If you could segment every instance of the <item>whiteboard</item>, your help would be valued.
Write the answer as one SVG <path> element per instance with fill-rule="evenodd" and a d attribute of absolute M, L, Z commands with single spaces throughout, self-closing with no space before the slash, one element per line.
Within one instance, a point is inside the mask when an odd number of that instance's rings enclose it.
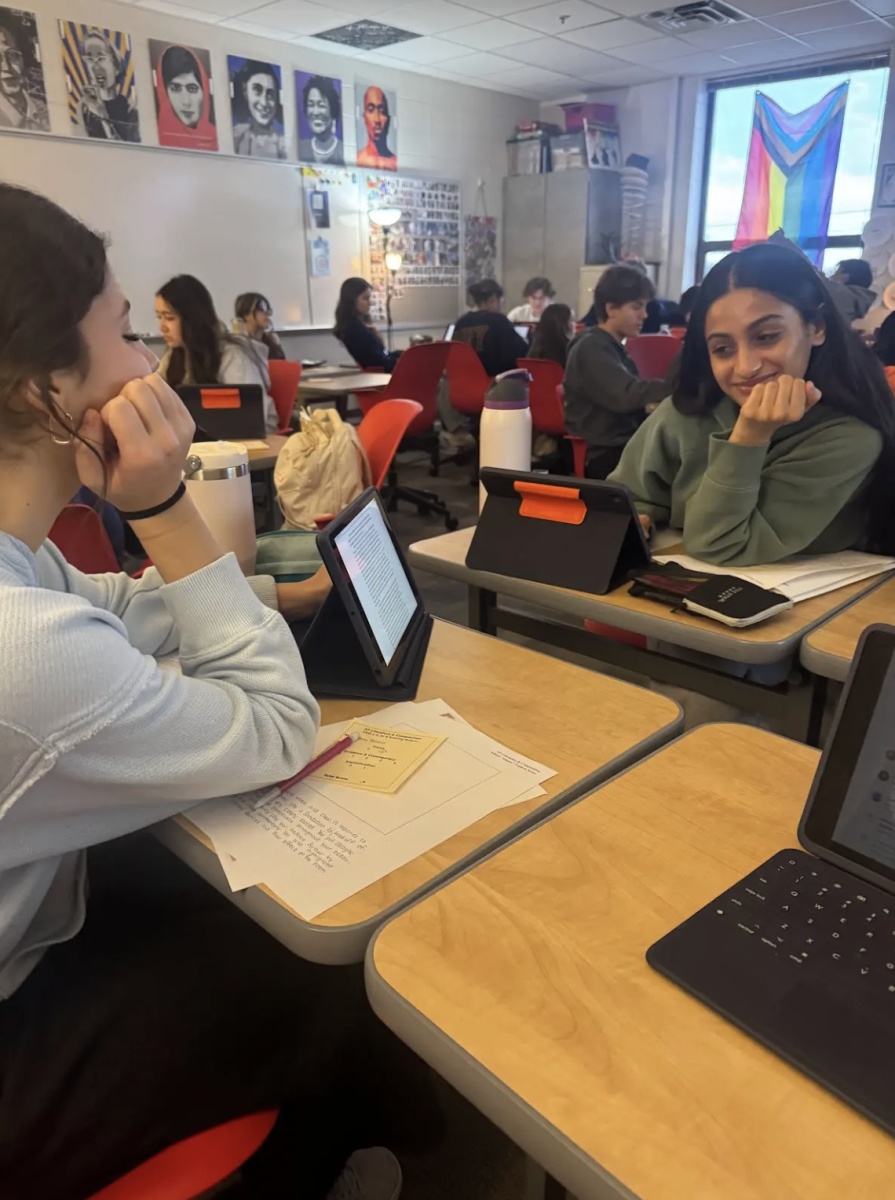
<path fill-rule="evenodd" d="M 236 294 L 258 290 L 272 302 L 277 327 L 311 325 L 302 182 L 300 167 L 258 160 L 239 160 L 211 153 L 172 151 L 51 136 L 31 137 L 12 133 L 0 136 L 0 174 L 3 180 L 42 192 L 111 239 L 110 262 L 132 304 L 134 330 L 155 332 L 154 299 L 156 289 L 175 273 L 195 274 L 210 290 L 221 318 L 229 324 Z M 321 323 L 331 324 L 333 307 Z"/>
<path fill-rule="evenodd" d="M 305 212 L 308 246 L 310 308 L 313 325 L 332 326 L 341 284 L 348 277 L 365 275 L 365 230 L 362 236 L 360 204 L 361 197 L 360 174 L 356 169 L 306 166 L 304 170 Z M 309 203 L 319 191 L 326 193 L 326 227 L 318 229 Z"/>

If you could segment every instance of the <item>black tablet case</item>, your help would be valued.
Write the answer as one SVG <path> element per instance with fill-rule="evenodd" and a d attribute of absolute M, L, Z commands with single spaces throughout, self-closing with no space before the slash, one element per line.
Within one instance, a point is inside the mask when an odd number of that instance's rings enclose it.
<path fill-rule="evenodd" d="M 595 594 L 604 594 L 625 582 L 629 572 L 650 562 L 628 491 L 620 484 L 482 468 L 481 477 L 487 488 L 487 497 L 465 561 L 468 568 Z"/>
<path fill-rule="evenodd" d="M 237 386 L 215 385 L 199 386 L 185 385 L 176 389 L 196 424 L 196 440 L 224 440 L 265 439 L 266 433 L 262 386 L 254 384 Z"/>
<path fill-rule="evenodd" d="M 336 588 L 332 588 L 311 624 L 295 622 L 291 627 L 301 652 L 311 693 L 319 697 L 343 697 L 397 701 L 413 700 L 416 696 L 433 625 L 432 616 L 425 614 L 406 649 L 403 660 L 393 682 L 387 686 L 379 682 L 367 659 L 353 623 Z"/>

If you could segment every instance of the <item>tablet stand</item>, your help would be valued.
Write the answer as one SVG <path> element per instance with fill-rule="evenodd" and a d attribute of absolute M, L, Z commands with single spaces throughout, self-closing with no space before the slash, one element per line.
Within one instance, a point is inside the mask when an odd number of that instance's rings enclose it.
<path fill-rule="evenodd" d="M 486 469 L 481 474 L 488 494 L 465 561 L 469 568 L 593 594 L 603 594 L 623 584 L 631 570 L 645 566 L 649 560 L 629 495 L 622 487 L 597 481 L 571 480 L 566 483 L 545 482 L 545 477 Z"/>
<path fill-rule="evenodd" d="M 356 629 L 337 590 L 333 587 L 310 626 L 296 624 L 291 627 L 300 647 L 310 690 L 317 697 L 330 696 L 399 701 L 413 699 L 417 692 L 433 623 L 431 616 L 427 614 L 407 647 L 393 682 L 387 686 L 380 683 L 364 652 Z"/>

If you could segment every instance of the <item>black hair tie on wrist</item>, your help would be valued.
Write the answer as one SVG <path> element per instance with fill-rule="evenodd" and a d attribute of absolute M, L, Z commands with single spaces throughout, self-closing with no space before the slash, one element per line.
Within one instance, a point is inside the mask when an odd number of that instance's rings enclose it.
<path fill-rule="evenodd" d="M 185 481 L 181 481 L 176 491 L 165 501 L 153 507 L 144 510 L 133 512 L 126 512 L 119 509 L 120 517 L 129 522 L 146 519 L 159 515 L 171 508 L 182 498 L 186 491 Z"/>

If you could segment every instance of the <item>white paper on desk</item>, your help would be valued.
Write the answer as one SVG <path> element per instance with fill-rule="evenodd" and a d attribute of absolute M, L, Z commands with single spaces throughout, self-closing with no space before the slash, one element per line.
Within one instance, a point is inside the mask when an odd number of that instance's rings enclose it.
<path fill-rule="evenodd" d="M 455 754 L 450 763 L 456 795 L 449 796 L 443 780 L 426 781 L 423 774 L 445 754 L 448 742 L 394 795 L 382 796 L 345 789 L 351 796 L 321 794 L 338 786 L 309 780 L 255 812 L 253 796 L 210 802 L 190 811 L 190 819 L 210 836 L 219 854 L 233 854 L 239 867 L 238 882 L 254 876 L 303 917 L 310 919 L 446 840 L 494 810 L 530 797 L 554 771 L 500 746 L 462 721 L 457 714 L 448 717 L 437 701 L 419 705 L 397 705 L 370 716 L 377 724 L 398 725 L 433 733 L 448 724 Z M 345 723 L 321 729 L 318 747 L 328 745 Z"/>
<path fill-rule="evenodd" d="M 844 551 L 839 553 L 814 556 L 799 556 L 784 562 L 745 568 L 713 565 L 688 556 L 675 554 L 657 557 L 655 561 L 664 562 L 673 561 L 686 568 L 711 574 L 727 574 L 744 579 L 761 587 L 778 591 L 796 602 L 802 601 L 895 569 L 895 558 L 861 553 L 856 551 Z"/>

